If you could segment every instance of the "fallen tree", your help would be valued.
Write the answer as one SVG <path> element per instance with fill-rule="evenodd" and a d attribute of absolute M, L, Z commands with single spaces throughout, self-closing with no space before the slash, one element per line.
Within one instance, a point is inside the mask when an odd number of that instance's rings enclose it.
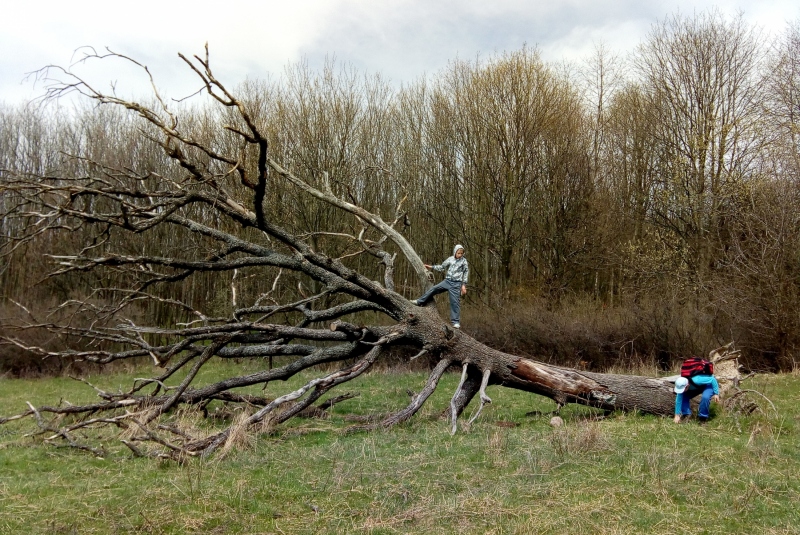
<path fill-rule="evenodd" d="M 449 407 L 452 433 L 457 431 L 457 418 L 477 394 L 481 408 L 490 401 L 485 388 L 493 384 L 546 396 L 560 405 L 575 403 L 610 411 L 639 411 L 660 415 L 672 415 L 674 398 L 669 380 L 638 376 L 594 373 L 550 365 L 489 348 L 442 320 L 433 306 L 419 307 L 395 290 L 394 271 L 398 253 L 412 267 L 420 290 L 430 286 L 430 276 L 417 253 L 396 226 L 405 219 L 404 199 L 399 197 L 392 222 L 337 193 L 326 177 L 318 187 L 272 158 L 268 140 L 250 108 L 213 75 L 207 51 L 205 57 L 181 58 L 202 82 L 205 92 L 225 111 L 228 122 L 219 132 L 204 136 L 172 110 L 155 89 L 154 103 L 149 105 L 99 91 L 66 69 L 48 91 L 49 99 L 75 91 L 101 105 L 127 109 L 141 119 L 141 136 L 157 144 L 178 172 L 168 177 L 155 170 L 111 166 L 84 154 L 67 155 L 72 164 L 50 174 L 4 169 L 3 194 L 18 199 L 8 217 L 26 217 L 30 224 L 11 243 L 12 248 L 51 232 L 92 230 L 84 246 L 73 254 L 55 257 L 58 267 L 50 276 L 112 270 L 126 286 L 102 288 L 103 295 L 114 297 L 111 305 L 90 298 L 70 303 L 83 317 L 92 312 L 93 320 L 82 323 L 30 323 L 20 328 L 48 330 L 62 336 L 88 341 L 81 350 L 32 347 L 16 336 L 5 341 L 48 357 L 72 357 L 99 363 L 146 357 L 165 370 L 159 376 L 137 380 L 127 392 L 98 391 L 101 400 L 93 405 L 34 407 L 14 416 L 0 419 L 0 423 L 31 416 L 54 438 L 102 455 L 102 451 L 80 443 L 73 436 L 78 429 L 102 425 L 129 430 L 123 441 L 134 453 L 176 456 L 207 454 L 219 449 L 238 431 L 254 432 L 263 421 L 278 425 L 313 408 L 329 391 L 359 377 L 395 347 L 409 347 L 412 360 L 424 355 L 434 364 L 427 382 L 404 409 L 357 427 L 363 430 L 392 426 L 413 416 L 435 389 L 441 376 L 454 365 L 462 368 L 461 380 Z M 234 281 L 238 273 L 247 270 L 272 274 L 274 290 L 284 272 L 293 272 L 318 290 L 280 303 L 268 295 L 235 297 L 230 317 L 211 317 L 199 305 L 162 297 L 157 289 L 205 272 Z M 360 230 L 352 234 L 331 232 L 338 239 L 351 242 L 352 252 L 335 257 L 327 254 L 309 238 L 274 221 L 264 197 L 273 181 L 287 181 L 305 195 L 333 207 L 357 222 Z M 162 417 L 180 405 L 206 406 L 216 400 L 258 407 L 244 420 L 206 437 L 193 437 L 162 423 Z M 207 384 L 197 384 L 198 371 L 214 358 L 280 358 L 279 366 Z M 144 235 L 157 229 L 193 237 L 204 246 L 140 255 L 124 249 L 118 235 Z M 340 362 L 340 368 L 311 380 L 302 387 L 272 400 L 237 394 L 235 389 L 289 378 L 302 371 Z M 197 319 L 172 326 L 145 326 L 124 314 L 147 300 L 178 308 Z M 724 386 L 739 380 L 736 353 L 726 347 L 711 352 Z M 375 281 L 347 264 L 349 257 L 370 254 L 382 265 L 383 281 Z M 372 326 L 346 320 L 368 312 L 388 319 Z M 44 415 L 75 416 L 67 424 Z M 143 441 L 159 446 L 149 453 L 140 449 Z M 232 136 L 236 144 L 217 142 L 222 135 Z M 184 375 L 179 384 L 167 385 L 178 375 Z M 103 57 L 127 58 L 111 52 Z"/>

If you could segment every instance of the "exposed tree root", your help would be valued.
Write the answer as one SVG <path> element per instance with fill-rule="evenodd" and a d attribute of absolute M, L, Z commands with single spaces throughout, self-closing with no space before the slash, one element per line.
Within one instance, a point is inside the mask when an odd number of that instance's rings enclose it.
<path fill-rule="evenodd" d="M 755 390 L 748 389 L 746 390 L 740 390 L 725 399 L 724 403 L 726 410 L 733 410 L 746 415 L 756 412 L 763 412 L 758 404 L 745 398 L 749 395 L 757 396 L 767 402 L 774 413 L 778 413 L 775 405 L 763 394 Z"/>

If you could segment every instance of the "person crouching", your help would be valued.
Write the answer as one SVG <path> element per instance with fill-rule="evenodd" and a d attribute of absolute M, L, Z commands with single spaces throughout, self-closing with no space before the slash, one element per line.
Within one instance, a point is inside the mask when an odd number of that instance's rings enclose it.
<path fill-rule="evenodd" d="M 701 425 L 705 424 L 708 420 L 710 415 L 710 401 L 719 402 L 719 385 L 717 379 L 712 375 L 695 375 L 691 378 L 681 377 L 675 381 L 674 391 L 676 394 L 674 423 L 681 423 L 687 419 L 692 415 L 690 401 L 698 395 L 702 395 L 698 411 L 698 420 Z"/>

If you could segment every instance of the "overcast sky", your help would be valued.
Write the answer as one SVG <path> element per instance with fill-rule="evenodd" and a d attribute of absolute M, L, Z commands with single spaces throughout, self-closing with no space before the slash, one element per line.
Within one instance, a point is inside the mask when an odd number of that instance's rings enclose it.
<path fill-rule="evenodd" d="M 398 85 L 441 70 L 450 59 L 483 57 L 523 47 L 538 47 L 548 61 L 578 61 L 590 54 L 597 42 L 623 55 L 633 51 L 654 24 L 677 11 L 688 15 L 715 7 L 730 17 L 741 11 L 746 20 L 762 28 L 768 36 L 782 33 L 788 22 L 800 19 L 798 0 L 720 0 L 716 1 L 650 0 L 260 0 L 188 1 L 178 0 L 100 0 L 0 0 L 3 25 L 0 37 L 0 100 L 11 105 L 41 94 L 41 86 L 24 80 L 26 73 L 50 64 L 69 65 L 80 46 L 107 47 L 138 59 L 150 67 L 162 90 L 175 99 L 188 93 L 197 84 L 182 68 L 176 53 L 199 54 L 207 41 L 218 77 L 232 85 L 245 79 L 280 75 L 286 64 L 304 59 L 313 67 L 319 66 L 328 55 L 368 72 L 380 72 Z M 122 91 L 141 93 L 146 89 L 125 70 L 106 66 L 104 73 L 83 70 L 107 83 L 117 80 Z"/>

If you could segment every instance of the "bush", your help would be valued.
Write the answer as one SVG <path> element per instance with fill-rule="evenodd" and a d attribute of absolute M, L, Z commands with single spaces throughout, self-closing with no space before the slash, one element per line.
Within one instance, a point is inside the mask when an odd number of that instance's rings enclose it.
<path fill-rule="evenodd" d="M 539 297 L 507 303 L 493 310 L 484 310 L 469 306 L 465 307 L 464 328 L 479 340 L 496 349 L 533 358 L 557 365 L 597 371 L 604 371 L 614 368 L 633 370 L 656 367 L 662 370 L 673 370 L 679 360 L 693 354 L 703 354 L 711 349 L 709 341 L 714 339 L 708 328 L 708 322 L 703 313 L 688 306 L 675 303 L 649 302 L 613 307 L 588 299 L 565 300 L 555 304 Z"/>

